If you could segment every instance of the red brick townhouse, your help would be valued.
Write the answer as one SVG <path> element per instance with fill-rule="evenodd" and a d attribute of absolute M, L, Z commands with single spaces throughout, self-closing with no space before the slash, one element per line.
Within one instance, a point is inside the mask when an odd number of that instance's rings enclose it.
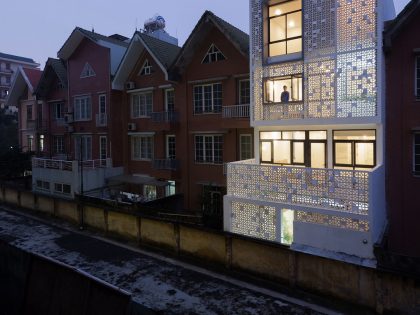
<path fill-rule="evenodd" d="M 34 95 L 33 94 L 42 73 L 39 69 L 25 68 L 18 66 L 6 103 L 7 106 L 18 106 L 18 135 L 19 145 L 23 151 L 42 152 L 45 148 L 44 135 L 42 131 L 42 106 L 38 104 Z"/>
<path fill-rule="evenodd" d="M 224 164 L 230 161 L 251 158 L 253 154 L 253 133 L 249 125 L 249 70 L 248 35 L 207 10 L 199 21 L 181 50 L 176 46 L 161 40 L 157 40 L 147 34 L 137 32 L 134 36 L 113 82 L 113 88 L 123 90 L 123 108 L 126 138 L 124 151 L 127 181 L 137 185 L 137 193 L 145 197 L 170 195 L 176 192 L 184 194 L 184 208 L 194 210 L 204 210 L 210 213 L 222 213 L 222 197 L 226 190 L 226 179 L 224 173 Z"/>
<path fill-rule="evenodd" d="M 415 271 L 420 277 L 420 231 L 418 224 L 420 217 L 420 37 L 414 35 L 420 28 L 420 2 L 412 0 L 396 18 L 387 25 L 384 34 L 384 46 L 386 57 L 386 109 L 387 113 L 386 128 L 387 176 L 386 174 L 389 224 L 388 234 L 384 246 L 386 253 L 380 262 L 393 268 Z"/>
<path fill-rule="evenodd" d="M 118 152 L 121 144 L 120 134 L 121 124 L 121 117 L 119 107 L 120 92 L 114 93 L 111 89 L 111 78 L 115 73 L 128 45 L 121 36 L 115 35 L 108 37 L 76 27 L 58 52 L 58 60 L 49 59 L 46 65 L 46 72 L 37 91 L 39 97 L 46 105 L 49 116 L 49 158 L 33 158 L 33 185 L 35 190 L 46 193 L 61 195 L 67 197 L 73 197 L 75 193 L 82 193 L 91 192 L 104 186 L 106 178 L 122 173 L 122 160 L 120 155 L 112 156 L 111 152 Z"/>

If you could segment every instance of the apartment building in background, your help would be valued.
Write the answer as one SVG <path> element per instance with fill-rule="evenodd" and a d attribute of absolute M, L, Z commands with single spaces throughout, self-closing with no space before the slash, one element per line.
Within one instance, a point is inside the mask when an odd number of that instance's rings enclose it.
<path fill-rule="evenodd" d="M 387 25 L 384 34 L 384 49 L 386 57 L 386 91 L 387 101 L 386 105 L 387 117 L 386 121 L 387 171 L 387 185 L 386 194 L 388 203 L 389 223 L 388 232 L 384 241 L 378 249 L 380 256 L 379 262 L 381 266 L 413 273 L 420 275 L 420 245 L 418 241 L 420 234 L 417 224 L 419 219 L 420 201 L 420 80 L 420 38 L 412 35 L 420 29 L 420 3 L 412 0 L 399 15 Z"/>
<path fill-rule="evenodd" d="M 385 20 L 392 19 L 395 13 L 392 1 L 314 1 L 306 0 L 272 1 L 250 0 L 251 38 L 251 124 L 254 128 L 255 159 L 227 164 L 227 194 L 224 199 L 224 229 L 230 232 L 274 242 L 290 245 L 292 249 L 368 265 L 375 265 L 374 244 L 381 240 L 387 222 L 385 198 L 385 120 L 384 59 L 382 51 L 382 33 Z"/>
<path fill-rule="evenodd" d="M 38 68 L 39 64 L 34 61 L 33 59 L 4 53 L 0 52 L 0 108 L 3 108 L 5 106 L 6 100 L 12 85 L 14 78 L 18 72 L 18 67 L 31 68 Z M 9 107 L 17 108 L 17 104 L 10 104 Z"/>

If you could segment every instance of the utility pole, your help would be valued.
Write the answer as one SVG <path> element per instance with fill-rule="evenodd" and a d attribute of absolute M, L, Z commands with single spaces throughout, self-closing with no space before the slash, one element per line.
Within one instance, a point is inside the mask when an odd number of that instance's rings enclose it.
<path fill-rule="evenodd" d="M 80 169 L 80 196 L 79 200 L 80 214 L 80 225 L 79 229 L 82 230 L 84 229 L 84 212 L 83 199 L 84 189 L 83 185 L 84 181 L 83 174 L 83 138 L 81 135 L 79 138 L 80 145 L 79 149 L 80 153 L 79 159 Z"/>

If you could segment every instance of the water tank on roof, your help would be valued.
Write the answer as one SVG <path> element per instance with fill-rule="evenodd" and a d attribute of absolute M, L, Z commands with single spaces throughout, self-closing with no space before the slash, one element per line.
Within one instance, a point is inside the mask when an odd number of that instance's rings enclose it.
<path fill-rule="evenodd" d="M 147 34 L 148 33 L 152 33 L 158 30 L 164 30 L 166 25 L 165 19 L 161 16 L 157 14 L 155 14 L 152 18 L 148 19 L 144 22 L 144 28 Z"/>

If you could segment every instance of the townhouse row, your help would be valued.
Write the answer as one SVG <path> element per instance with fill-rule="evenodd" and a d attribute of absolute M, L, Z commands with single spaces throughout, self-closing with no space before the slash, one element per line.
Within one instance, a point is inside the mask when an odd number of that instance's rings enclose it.
<path fill-rule="evenodd" d="M 182 208 L 222 215 L 222 198 L 226 191 L 225 163 L 253 157 L 253 132 L 249 124 L 250 89 L 249 74 L 249 40 L 247 34 L 207 11 L 201 18 L 183 46 L 177 46 L 177 40 L 160 28 L 135 32 L 131 40 L 116 34 L 108 37 L 79 28 L 75 29 L 58 52 L 58 59 L 48 58 L 43 72 L 21 69 L 8 99 L 9 103 L 20 103 L 19 130 L 20 143 L 24 150 L 34 151 L 32 174 L 34 191 L 72 198 L 76 193 L 131 202 L 145 202 L 176 194 L 183 195 Z"/>

